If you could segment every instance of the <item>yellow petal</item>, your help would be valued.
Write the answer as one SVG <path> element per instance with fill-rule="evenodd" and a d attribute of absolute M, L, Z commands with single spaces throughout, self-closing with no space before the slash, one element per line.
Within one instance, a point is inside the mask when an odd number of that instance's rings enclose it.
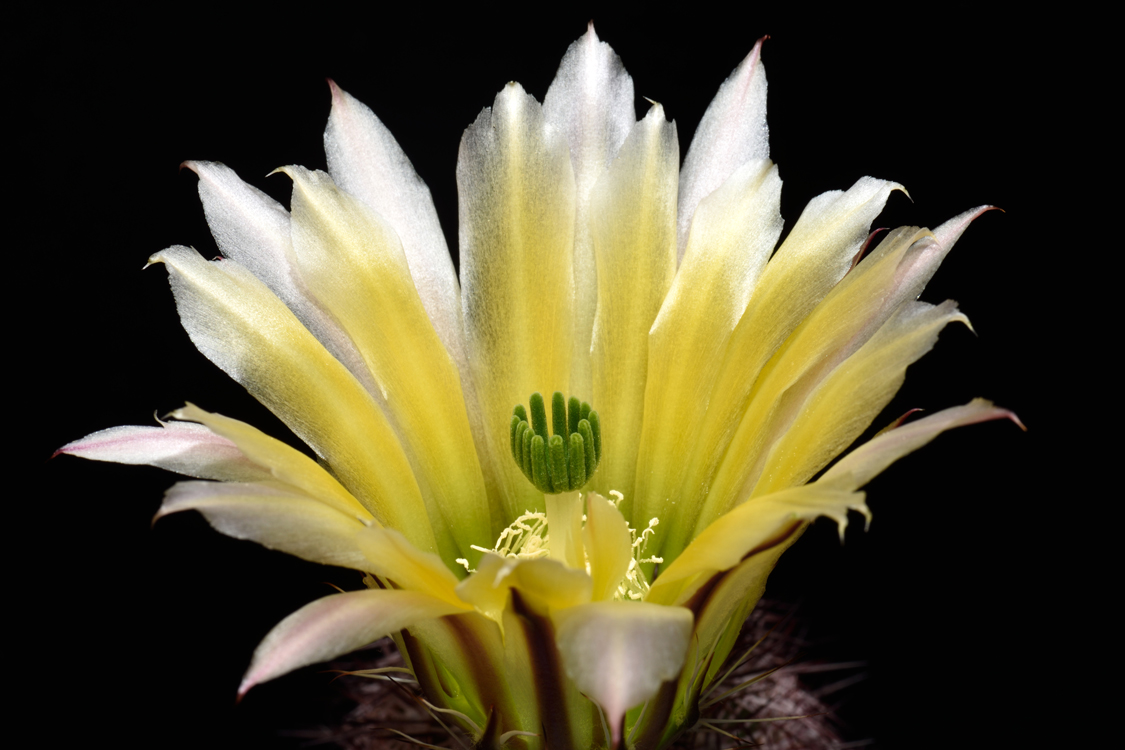
<path fill-rule="evenodd" d="M 483 543 L 492 536 L 488 504 L 457 368 L 438 336 L 415 287 L 403 249 L 393 229 L 377 213 L 335 186 L 326 174 L 289 166 L 283 170 L 293 178 L 292 219 L 293 245 L 303 277 L 313 293 L 327 306 L 359 351 L 377 383 L 420 486 L 446 561 L 471 555 L 471 545 Z M 456 555 L 446 547 L 449 535 L 455 542 Z"/>
<path fill-rule="evenodd" d="M 455 592 L 458 582 L 457 578 L 436 554 L 419 551 L 400 533 L 392 529 L 368 528 L 355 535 L 354 544 L 367 558 L 365 569 L 392 581 L 402 589 L 421 592 L 465 610 L 469 609 Z"/>
<path fill-rule="evenodd" d="M 458 584 L 456 593 L 463 601 L 472 605 L 483 614 L 499 624 L 503 623 L 503 612 L 507 604 L 509 591 L 513 583 L 507 579 L 520 562 L 518 559 L 501 557 L 491 554 L 485 554 L 480 560 L 475 573 Z"/>
<path fill-rule="evenodd" d="M 366 590 L 332 595 L 310 603 L 287 617 L 272 629 L 256 650 L 238 691 L 240 696 L 256 685 L 273 679 L 300 667 L 328 660 L 349 652 L 389 634 L 410 626 L 416 622 L 458 613 L 457 607 L 425 594 L 411 591 L 383 590 Z"/>
<path fill-rule="evenodd" d="M 785 433 L 814 389 L 879 329 L 903 301 L 902 270 L 909 260 L 924 255 L 937 245 L 927 231 L 914 228 L 901 228 L 891 233 L 868 258 L 834 287 L 797 327 L 763 368 L 750 393 L 751 401 L 734 434 L 722 462 L 712 478 L 709 494 L 696 520 L 695 529 L 702 528 L 747 496 L 760 475 L 769 450 Z"/>
<path fill-rule="evenodd" d="M 969 322 L 952 301 L 935 306 L 919 302 L 909 302 L 862 347 L 833 371 L 808 399 L 800 413 L 771 450 L 757 483 L 751 492 L 740 491 L 738 495 L 752 497 L 804 483 L 857 439 L 897 392 L 904 380 L 906 368 L 932 348 L 942 328 L 951 321 Z"/>
<path fill-rule="evenodd" d="M 669 605 L 683 602 L 715 573 L 732 568 L 748 556 L 785 542 L 804 522 L 825 514 L 835 520 L 842 530 L 847 524 L 847 511 L 852 508 L 867 514 L 863 493 L 852 492 L 849 488 L 824 481 L 759 497 L 744 503 L 715 521 L 705 528 L 659 576 L 653 584 L 646 601 Z"/>
<path fill-rule="evenodd" d="M 544 558 L 533 559 L 505 558 L 486 553 L 482 558 L 476 572 L 457 586 L 458 596 L 498 623 L 503 623 L 503 614 L 511 588 L 518 588 L 525 603 L 536 613 L 544 615 L 555 609 L 562 609 L 589 602 L 591 598 L 592 581 L 585 571 L 573 569 L 555 560 Z"/>
<path fill-rule="evenodd" d="M 480 436 L 498 476 L 509 522 L 526 510 L 544 510 L 542 494 L 535 491 L 509 456 L 509 429 L 513 405 L 526 402 L 530 393 L 570 392 L 569 375 L 573 351 L 573 241 L 575 214 L 575 187 L 569 151 L 563 136 L 547 126 L 539 104 L 513 82 L 497 95 L 493 108 L 482 113 L 463 135 L 457 167 L 462 294 L 467 349 L 486 435 Z"/>
<path fill-rule="evenodd" d="M 832 287 L 844 276 L 868 235 L 870 224 L 882 209 L 891 191 L 902 188 L 897 184 L 864 177 L 847 191 L 831 191 L 812 199 L 760 276 L 746 309 L 731 336 L 724 361 L 711 392 L 708 409 L 679 492 L 667 494 L 677 501 L 674 509 L 683 515 L 677 519 L 668 506 L 658 513 L 662 523 L 656 539 L 669 540 L 653 549 L 654 554 L 666 554 L 664 544 L 680 550 L 690 537 L 700 505 L 710 494 L 710 482 L 750 401 L 752 389 L 762 368 L 784 341 Z M 712 501 L 725 505 L 731 498 L 715 496 Z"/>
<path fill-rule="evenodd" d="M 181 320 L 197 348 L 282 419 L 294 433 L 327 462 L 345 487 L 383 523 L 399 529 L 420 549 L 435 551 L 437 547 L 420 491 L 404 453 L 382 413 L 356 379 L 316 341 L 285 306 L 261 282 L 233 261 L 207 262 L 192 249 L 180 246 L 162 251 L 149 260 L 166 264 Z"/>
<path fill-rule="evenodd" d="M 606 493 L 615 489 L 632 498 L 644 406 L 644 389 L 649 358 L 649 331 L 671 285 L 676 266 L 676 239 L 675 230 L 678 148 L 674 124 L 666 122 L 662 107 L 654 105 L 644 119 L 637 123 L 612 165 L 596 186 L 592 198 L 592 229 L 597 265 L 598 298 L 591 352 L 594 390 L 590 399 L 603 424 L 603 456 L 590 487 Z"/>
<path fill-rule="evenodd" d="M 583 534 L 584 545 L 593 583 L 592 596 L 593 601 L 613 599 L 633 560 L 631 535 L 627 523 L 619 510 L 610 501 L 596 493 L 588 493 L 586 497 L 587 507 L 587 516 Z"/>
<path fill-rule="evenodd" d="M 645 418 L 638 457 L 636 490 L 631 504 L 633 525 L 641 526 L 654 516 L 663 518 L 665 501 L 676 495 L 688 466 L 684 458 L 694 452 L 716 379 L 725 356 L 727 344 L 783 227 L 779 211 L 781 182 L 776 169 L 769 160 L 755 160 L 738 169 L 725 184 L 701 202 L 693 220 L 689 242 L 680 267 L 651 331 L 644 410 Z"/>
<path fill-rule="evenodd" d="M 663 682 L 677 678 L 683 666 L 691 636 L 693 619 L 690 611 L 681 607 L 659 606 L 642 602 L 595 602 L 555 612 L 552 616 L 556 626 L 556 641 L 567 674 L 580 691 L 598 703 L 604 710 L 613 735 L 614 747 L 620 742 L 624 713 L 654 696 Z"/>
<path fill-rule="evenodd" d="M 201 423 L 211 431 L 233 442 L 250 460 L 267 469 L 274 478 L 292 486 L 345 514 L 367 521 L 373 520 L 371 514 L 335 479 L 314 461 L 295 449 L 243 422 L 217 414 L 207 412 L 190 403 L 172 415 L 177 419 Z"/>

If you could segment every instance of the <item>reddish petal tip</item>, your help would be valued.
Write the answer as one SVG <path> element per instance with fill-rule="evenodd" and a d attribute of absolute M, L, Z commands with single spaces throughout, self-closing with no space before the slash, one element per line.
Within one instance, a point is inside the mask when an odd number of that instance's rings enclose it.
<path fill-rule="evenodd" d="M 1022 431 L 1027 432 L 1028 428 L 1026 427 L 1015 413 L 1005 409 L 1005 416 L 1011 421 L 1017 425 Z"/>
<path fill-rule="evenodd" d="M 331 95 L 333 109 L 339 108 L 347 104 L 347 94 L 331 77 L 325 79 L 329 86 Z"/>

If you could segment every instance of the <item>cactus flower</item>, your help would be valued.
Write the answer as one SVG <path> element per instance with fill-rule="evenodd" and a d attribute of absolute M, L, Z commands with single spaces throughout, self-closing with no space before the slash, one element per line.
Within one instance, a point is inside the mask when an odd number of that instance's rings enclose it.
<path fill-rule="evenodd" d="M 836 460 L 870 426 L 947 322 L 969 323 L 955 304 L 917 301 L 928 280 L 970 222 L 988 207 L 972 209 L 931 230 L 904 226 L 873 242 L 869 228 L 898 184 L 870 177 L 812 199 L 781 244 L 780 176 L 769 156 L 761 41 L 720 87 L 681 164 L 676 128 L 657 103 L 636 120 L 632 79 L 592 28 L 568 49 L 542 105 L 514 82 L 464 131 L 458 161 L 460 274 L 454 268 L 428 189 L 373 111 L 336 87 L 325 138 L 328 172 L 283 166 L 294 187 L 288 210 L 215 162 L 189 162 L 221 257 L 210 262 L 188 247 L 169 247 L 149 259 L 166 267 L 182 323 L 196 346 L 290 427 L 316 458 L 236 420 L 188 404 L 159 425 L 102 430 L 59 450 L 90 459 L 155 465 L 192 477 L 171 487 L 157 516 L 195 509 L 219 531 L 317 562 L 362 570 L 365 587 L 315 600 L 280 622 L 257 648 L 238 693 L 300 667 L 330 659 L 392 634 L 425 695 L 481 747 L 667 747 L 690 728 L 778 558 L 815 517 L 828 516 L 844 531 L 850 509 L 870 518 L 862 486 L 893 462 L 952 427 L 1015 415 L 981 399 L 889 428 Z"/>

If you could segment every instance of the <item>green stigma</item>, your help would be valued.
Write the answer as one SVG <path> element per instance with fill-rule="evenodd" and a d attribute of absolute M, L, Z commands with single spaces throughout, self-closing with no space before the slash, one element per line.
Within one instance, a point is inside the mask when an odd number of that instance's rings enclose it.
<path fill-rule="evenodd" d="M 553 434 L 548 436 L 547 418 L 543 396 L 537 392 L 529 397 L 530 417 L 522 404 L 515 406 L 511 422 L 510 440 L 512 456 L 530 482 L 542 492 L 552 494 L 580 490 L 594 474 L 601 457 L 600 423 L 597 412 L 592 410 L 589 404 L 572 397 L 567 401 L 561 392 L 555 392 L 552 401 L 552 416 Z"/>

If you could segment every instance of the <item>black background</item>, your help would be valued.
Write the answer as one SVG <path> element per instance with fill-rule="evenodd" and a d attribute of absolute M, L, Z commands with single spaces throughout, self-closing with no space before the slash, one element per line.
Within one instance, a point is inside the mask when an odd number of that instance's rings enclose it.
<path fill-rule="evenodd" d="M 148 255 L 176 243 L 215 253 L 184 159 L 217 159 L 286 203 L 289 181 L 266 173 L 286 163 L 324 168 L 321 137 L 331 101 L 324 77 L 331 77 L 382 117 L 431 188 L 452 248 L 456 221 L 455 164 L 460 133 L 508 80 L 517 80 L 541 101 L 567 45 L 582 34 L 590 17 L 633 75 L 641 115 L 644 96 L 659 101 L 679 128 L 682 154 L 718 85 L 764 33 L 772 159 L 780 165 L 787 227 L 811 197 L 869 175 L 903 182 L 914 201 L 894 194 L 878 226 L 930 225 L 985 202 L 1003 207 L 973 224 L 922 296 L 932 302 L 956 298 L 980 336 L 953 325 L 909 377 L 879 426 L 913 406 L 935 411 L 982 395 L 1018 412 L 1031 431 L 998 422 L 957 430 L 896 465 L 866 488 L 876 519 L 866 535 L 857 517 L 842 548 L 823 519 L 786 555 L 771 582 L 770 594 L 798 600 L 840 658 L 870 660 L 869 678 L 851 693 L 842 711 L 855 737 L 875 737 L 881 747 L 1002 746 L 1031 727 L 1043 644 L 1054 637 L 1057 553 L 1031 522 L 1051 496 L 1050 440 L 1061 420 L 1044 338 L 1058 300 L 1044 292 L 1059 282 L 1061 218 L 1044 193 L 1056 115 L 1042 92 L 1054 74 L 1034 39 L 985 16 L 817 18 L 810 12 L 750 12 L 746 20 L 694 8 L 691 18 L 644 18 L 584 10 L 536 16 L 444 16 L 418 10 L 408 22 L 321 8 L 250 25 L 188 9 L 167 22 L 114 11 L 26 18 L 6 54 L 18 87 L 7 119 L 20 130 L 8 183 L 9 275 L 19 361 L 9 363 L 14 428 L 17 481 L 9 487 L 9 573 L 21 642 L 10 678 L 23 683 L 26 705 L 43 731 L 101 738 L 123 747 L 288 746 L 276 731 L 322 721 L 329 680 L 312 669 L 257 689 L 237 708 L 234 691 L 256 643 L 281 617 L 337 586 L 356 588 L 356 573 L 316 566 L 218 535 L 193 513 L 149 524 L 171 477 L 160 470 L 48 458 L 60 444 L 117 424 L 147 424 L 188 400 L 289 438 L 281 424 L 196 351 L 180 327 L 162 268 L 140 271 Z"/>

